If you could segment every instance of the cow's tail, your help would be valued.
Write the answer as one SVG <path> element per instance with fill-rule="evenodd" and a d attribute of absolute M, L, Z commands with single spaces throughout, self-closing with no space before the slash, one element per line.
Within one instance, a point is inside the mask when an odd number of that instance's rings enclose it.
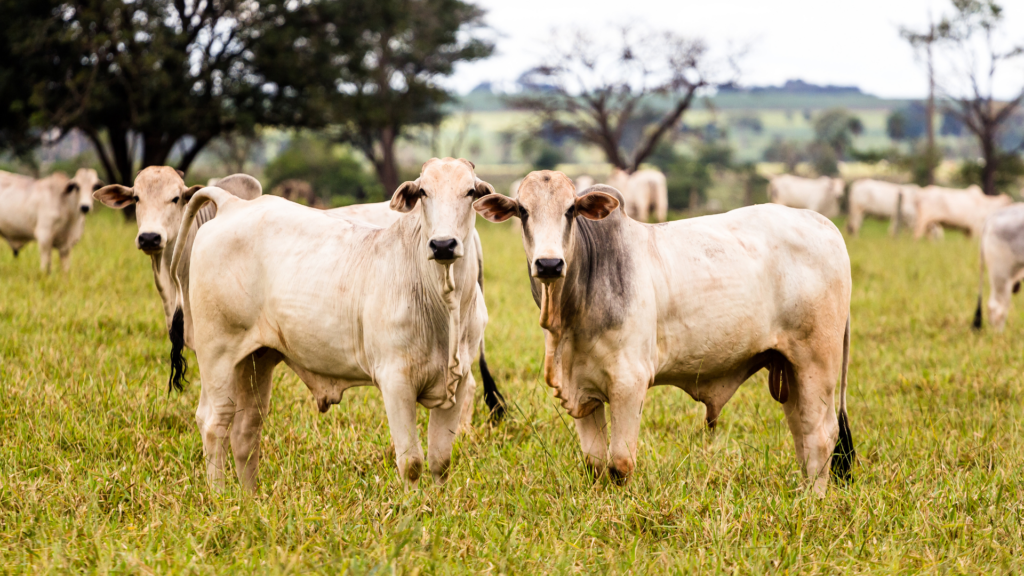
<path fill-rule="evenodd" d="M 847 389 L 850 348 L 850 318 L 848 317 L 844 334 L 843 349 L 843 360 L 841 376 L 838 417 L 839 433 L 831 464 L 831 474 L 837 481 L 848 482 L 852 480 L 852 468 L 856 454 L 850 429 L 847 411 L 846 393 Z"/>
<path fill-rule="evenodd" d="M 984 230 L 980 237 L 979 264 L 979 288 L 976 308 L 972 325 L 972 328 L 977 331 L 981 330 L 983 326 L 983 318 L 982 305 L 984 285 L 985 262 L 984 251 Z"/>
<path fill-rule="evenodd" d="M 491 423 L 496 424 L 504 418 L 506 411 L 505 399 L 498 389 L 496 383 L 488 369 L 485 357 L 485 343 L 481 338 L 479 360 L 479 365 L 484 387 L 484 400 L 489 410 Z M 483 293 L 482 247 L 478 235 L 474 234 L 478 263 L 478 285 L 482 296 Z"/>
<path fill-rule="evenodd" d="M 223 201 L 234 197 L 228 191 L 215 187 L 206 187 L 194 194 L 186 207 L 179 230 L 178 241 L 175 245 L 170 268 L 170 273 L 175 293 L 175 308 L 169 333 L 171 344 L 170 362 L 171 368 L 168 385 L 168 393 L 172 390 L 183 391 L 183 382 L 187 383 L 185 376 L 188 366 L 184 354 L 184 304 L 183 293 L 178 273 L 178 269 L 186 242 L 184 240 L 188 235 L 199 211 L 207 202 L 212 201 L 219 207 Z"/>

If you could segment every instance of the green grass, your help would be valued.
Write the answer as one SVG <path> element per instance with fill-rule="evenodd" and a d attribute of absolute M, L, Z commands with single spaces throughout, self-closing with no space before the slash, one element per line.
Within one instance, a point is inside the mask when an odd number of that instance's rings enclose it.
<path fill-rule="evenodd" d="M 1024 348 L 1024 307 L 1016 306 L 1005 334 L 970 332 L 977 279 L 976 246 L 956 233 L 935 244 L 885 237 L 883 223 L 869 223 L 862 238 L 848 240 L 853 264 L 853 335 L 849 409 L 858 455 L 855 483 L 819 499 L 800 489 L 800 476 L 782 411 L 767 392 L 764 372 L 751 379 L 725 408 L 718 433 L 711 439 L 702 432 L 703 408 L 677 389 L 653 389 L 645 406 L 638 471 L 625 488 L 586 478 L 572 425 L 540 378 L 542 339 L 526 278 L 520 242 L 505 225 L 477 224 L 485 246 L 488 361 L 513 409 L 505 425 L 486 427 L 483 400 L 477 399 L 476 429 L 456 445 L 451 481 L 442 488 L 427 480 L 415 491 L 406 491 L 386 456 L 389 437 L 379 393 L 370 387 L 349 391 L 342 403 L 321 416 L 303 384 L 283 365 L 276 372 L 271 416 L 265 430 L 260 489 L 252 498 L 239 492 L 232 472 L 229 492 L 215 496 L 204 485 L 201 444 L 193 416 L 199 390 L 197 372 L 185 394 L 167 396 L 164 323 L 147 259 L 131 247 L 135 229 L 106 209 L 92 216 L 69 275 L 40 276 L 34 247 L 17 259 L 0 249 L 0 572 L 263 573 L 458 573 L 787 572 L 1020 573 L 1024 546 L 1021 352 Z"/>

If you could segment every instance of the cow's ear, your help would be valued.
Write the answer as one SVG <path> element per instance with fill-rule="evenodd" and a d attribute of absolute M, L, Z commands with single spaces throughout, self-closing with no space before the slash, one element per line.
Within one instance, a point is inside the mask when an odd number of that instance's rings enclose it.
<path fill-rule="evenodd" d="M 415 206 L 420 196 L 421 189 L 417 181 L 407 181 L 400 185 L 396 190 L 390 202 L 390 209 L 404 213 L 410 212 Z"/>
<path fill-rule="evenodd" d="M 69 181 L 63 190 L 64 194 L 71 194 L 77 191 L 79 187 L 77 183 L 73 181 Z"/>
<path fill-rule="evenodd" d="M 491 194 L 495 194 L 496 192 L 492 185 L 482 180 L 478 179 L 476 180 L 474 197 L 478 199 Z"/>
<path fill-rule="evenodd" d="M 175 172 L 183 179 L 185 178 L 185 174 L 182 170 L 178 169 L 176 169 Z"/>
<path fill-rule="evenodd" d="M 514 216 L 518 216 L 518 203 L 516 200 L 500 194 L 495 193 L 491 193 L 476 201 L 473 205 L 475 211 L 490 222 L 498 223 L 503 222 Z"/>
<path fill-rule="evenodd" d="M 93 193 L 94 198 L 110 208 L 121 209 L 128 205 L 137 201 L 137 198 L 132 188 L 117 184 L 113 184 L 101 188 Z"/>
<path fill-rule="evenodd" d="M 188 188 L 182 195 L 182 205 L 187 204 L 191 199 L 194 194 L 205 187 L 204 185 L 195 185 Z"/>
<path fill-rule="evenodd" d="M 606 193 L 597 191 L 592 191 L 577 198 L 575 202 L 577 213 L 590 220 L 601 220 L 605 218 L 619 207 L 619 201 L 614 197 Z"/>

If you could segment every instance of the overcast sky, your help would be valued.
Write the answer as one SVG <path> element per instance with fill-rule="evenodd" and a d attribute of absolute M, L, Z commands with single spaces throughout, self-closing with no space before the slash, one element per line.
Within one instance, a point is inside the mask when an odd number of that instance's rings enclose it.
<path fill-rule="evenodd" d="M 896 98 L 919 98 L 926 93 L 926 77 L 909 46 L 898 36 L 900 24 L 925 29 L 930 9 L 935 18 L 951 11 L 949 0 L 858 0 L 850 2 L 831 0 L 631 0 L 602 1 L 570 0 L 476 0 L 488 13 L 486 19 L 497 39 L 497 53 L 486 61 L 460 66 L 447 84 L 464 93 L 482 81 L 512 81 L 545 53 L 545 42 L 554 27 L 569 25 L 601 27 L 626 22 L 642 22 L 654 27 L 667 28 L 686 35 L 703 37 L 712 48 L 724 51 L 730 46 L 750 46 L 742 64 L 742 85 L 777 85 L 796 78 L 819 84 L 857 85 L 867 93 Z M 1024 0 L 1003 0 L 1007 31 L 1020 42 L 1024 42 Z M 1018 91 L 1024 72 L 1019 66 L 1014 72 Z M 1012 89 L 1007 81 L 1003 97 Z"/>

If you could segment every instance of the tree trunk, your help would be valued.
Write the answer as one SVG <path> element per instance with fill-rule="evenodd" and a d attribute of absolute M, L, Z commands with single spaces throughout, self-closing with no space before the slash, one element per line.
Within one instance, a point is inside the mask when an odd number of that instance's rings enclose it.
<path fill-rule="evenodd" d="M 927 52 L 929 83 L 929 90 L 926 111 L 927 144 L 928 160 L 928 167 L 926 179 L 928 185 L 934 184 L 934 176 L 935 166 L 934 162 L 936 157 L 934 121 L 935 109 L 935 82 L 932 43 L 930 41 L 927 45 Z M 934 27 L 930 32 L 934 37 Z"/>
<path fill-rule="evenodd" d="M 982 149 L 984 161 L 984 165 L 982 171 L 982 184 L 983 190 L 986 195 L 994 195 L 998 194 L 996 187 L 996 173 L 998 169 L 998 152 L 996 146 L 994 133 L 988 132 L 982 138 Z"/>
<path fill-rule="evenodd" d="M 393 127 L 386 127 L 381 132 L 379 141 L 380 149 L 380 157 L 374 163 L 378 178 L 384 189 L 385 197 L 388 198 L 393 194 L 400 184 L 397 164 L 395 154 L 395 131 Z"/>

